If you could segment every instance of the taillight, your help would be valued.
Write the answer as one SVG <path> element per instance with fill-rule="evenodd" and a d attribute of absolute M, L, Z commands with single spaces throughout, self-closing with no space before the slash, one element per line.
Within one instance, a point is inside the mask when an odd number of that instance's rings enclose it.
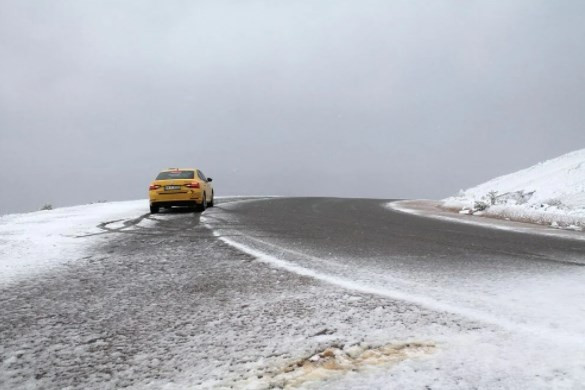
<path fill-rule="evenodd" d="M 199 182 L 193 182 L 185 185 L 187 188 L 198 189 L 200 188 L 200 186 Z"/>
<path fill-rule="evenodd" d="M 158 185 L 150 185 L 149 188 L 149 190 L 156 190 L 160 188 L 162 186 Z"/>

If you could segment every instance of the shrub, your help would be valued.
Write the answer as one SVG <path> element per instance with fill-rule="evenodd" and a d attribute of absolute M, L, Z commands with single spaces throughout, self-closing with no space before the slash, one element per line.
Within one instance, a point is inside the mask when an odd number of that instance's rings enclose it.
<path fill-rule="evenodd" d="M 41 207 L 41 211 L 49 210 L 53 210 L 53 208 L 52 204 L 48 203 L 46 204 Z"/>
<path fill-rule="evenodd" d="M 489 208 L 489 204 L 483 201 L 476 201 L 474 204 L 474 211 L 483 211 Z"/>

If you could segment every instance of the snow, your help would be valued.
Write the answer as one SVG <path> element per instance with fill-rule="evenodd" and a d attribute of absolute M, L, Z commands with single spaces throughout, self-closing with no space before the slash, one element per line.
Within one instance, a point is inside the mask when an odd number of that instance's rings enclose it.
<path fill-rule="evenodd" d="M 512 221 L 508 218 L 474 218 L 471 216 L 482 216 L 487 214 L 484 212 L 472 212 L 468 210 L 456 214 L 445 209 L 440 201 L 428 200 L 404 200 L 385 203 L 384 207 L 391 210 L 433 219 L 470 225 L 512 232 L 523 233 L 583 241 L 585 237 L 580 230 L 576 231 L 566 228 L 559 230 L 560 225 L 553 223 L 549 226 L 545 226 L 533 224 L 529 224 Z M 581 258 L 574 261 L 581 263 Z"/>
<path fill-rule="evenodd" d="M 148 200 L 140 200 L 100 203 L 60 208 L 49 210 L 18 214 L 11 214 L 0 216 L 0 283 L 12 282 L 24 277 L 36 275 L 57 266 L 83 259 L 86 249 L 101 239 L 105 229 L 109 231 L 124 230 L 130 227 L 126 224 L 129 220 L 141 219 L 130 228 L 149 228 L 156 224 L 156 218 L 164 219 L 169 217 L 163 215 L 146 219 L 141 217 L 149 213 Z M 239 202 L 244 202 L 252 196 L 219 196 L 215 199 L 235 198 Z"/>
<path fill-rule="evenodd" d="M 510 174 L 499 177 L 464 191 L 458 195 L 443 200 L 443 207 L 466 213 L 477 215 L 478 210 L 485 216 L 528 222 L 532 222 L 577 230 L 585 228 L 585 148 L 535 165 L 529 168 Z M 487 208 L 482 211 L 480 204 Z"/>
<path fill-rule="evenodd" d="M 122 221 L 128 219 L 137 218 L 149 211 L 147 199 L 122 202 L 102 203 L 55 209 L 22 214 L 13 214 L 0 216 L 0 283 L 6 283 L 43 272 L 53 267 L 83 258 L 86 248 L 101 239 L 100 234 L 104 231 L 97 226 L 104 222 L 113 221 L 107 226 L 119 229 L 123 228 Z"/>

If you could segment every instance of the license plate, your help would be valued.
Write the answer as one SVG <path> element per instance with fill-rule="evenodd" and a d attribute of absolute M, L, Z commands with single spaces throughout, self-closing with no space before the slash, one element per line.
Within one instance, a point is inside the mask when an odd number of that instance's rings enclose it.
<path fill-rule="evenodd" d="M 169 186 L 165 186 L 164 189 L 166 191 L 171 191 L 180 190 L 181 188 L 181 186 L 175 185 L 171 185 Z"/>

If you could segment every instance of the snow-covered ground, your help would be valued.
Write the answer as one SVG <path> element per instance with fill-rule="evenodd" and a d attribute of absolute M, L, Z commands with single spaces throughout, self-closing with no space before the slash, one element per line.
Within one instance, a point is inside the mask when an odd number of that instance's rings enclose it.
<path fill-rule="evenodd" d="M 85 254 L 85 249 L 102 238 L 100 234 L 104 232 L 97 226 L 105 222 L 112 222 L 112 226 L 121 221 L 137 218 L 148 212 L 148 201 L 144 200 L 121 202 L 101 203 L 20 214 L 12 214 L 0 216 L 0 283 L 14 281 L 20 278 L 34 275 L 61 264 L 81 259 Z"/>
<path fill-rule="evenodd" d="M 0 304 L 4 317 L 0 332 L 0 388 L 52 387 L 75 388 L 129 387 L 138 389 L 233 388 L 266 389 L 287 383 L 287 388 L 378 389 L 409 388 L 458 389 L 546 388 L 577 389 L 585 377 L 583 266 L 582 258 L 536 259 L 528 270 L 525 263 L 510 267 L 505 264 L 519 260 L 503 251 L 481 257 L 471 247 L 454 267 L 443 265 L 436 253 L 408 254 L 382 252 L 365 256 L 323 251 L 324 240 L 306 240 L 294 235 L 295 229 L 284 232 L 282 220 L 267 220 L 254 226 L 239 213 L 243 207 L 261 203 L 256 200 L 239 199 L 221 203 L 198 218 L 189 213 L 164 213 L 149 217 L 146 200 L 89 205 L 0 217 L 0 292 L 7 296 Z M 471 261 L 485 263 L 485 268 L 465 269 Z M 52 278 L 37 277 L 44 271 L 52 271 Z M 58 267 L 71 262 L 75 267 Z"/>
<path fill-rule="evenodd" d="M 527 222 L 531 222 L 579 230 L 585 229 L 585 148 L 535 165 L 529 168 L 510 174 L 496 178 L 472 188 L 462 191 L 459 195 L 443 200 L 443 207 L 465 213 Z"/>
<path fill-rule="evenodd" d="M 0 388 L 78 388 L 191 389 L 226 388 L 267 389 L 286 382 L 288 388 L 308 388 L 358 370 L 364 374 L 408 361 L 424 361 L 442 341 L 441 337 L 453 338 L 461 326 L 474 330 L 477 325 L 440 313 L 441 326 L 424 310 L 412 305 L 320 283 L 320 279 L 273 268 L 223 244 L 189 213 L 165 213 L 145 217 L 147 202 L 137 201 L 82 206 L 2 217 L 1 265 L 4 272 L 0 285 L 2 319 L 0 328 Z M 225 206 L 219 205 L 205 214 L 210 219 Z M 423 330 L 423 338 L 411 335 L 412 327 Z M 229 201 L 232 207 L 250 200 L 238 199 Z M 428 343 L 425 336 L 432 333 L 436 337 Z"/>
<path fill-rule="evenodd" d="M 147 199 L 138 200 L 99 203 L 26 213 L 0 215 L 0 283 L 15 281 L 23 277 L 34 276 L 53 267 L 81 259 L 86 255 L 86 249 L 106 239 L 103 235 L 105 231 L 120 230 L 142 225 L 152 224 L 152 219 L 144 219 L 149 212 Z M 215 199 L 233 199 L 238 202 L 255 196 L 219 196 Z M 277 196 L 263 196 L 263 198 L 272 198 Z"/>

